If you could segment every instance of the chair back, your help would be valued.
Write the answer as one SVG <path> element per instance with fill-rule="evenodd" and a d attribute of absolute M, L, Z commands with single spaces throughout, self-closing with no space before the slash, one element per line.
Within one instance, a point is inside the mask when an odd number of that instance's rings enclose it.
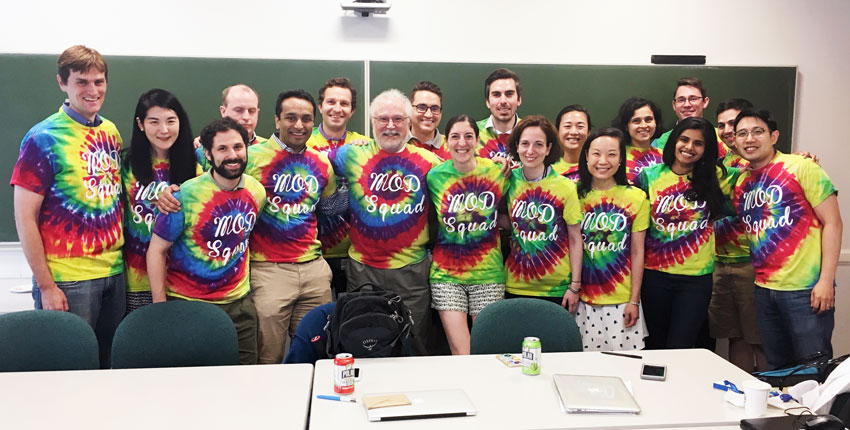
<path fill-rule="evenodd" d="M 162 303 L 156 303 L 144 306 L 128 314 L 117 328 L 112 347 L 112 368 L 141 368 L 231 365 L 239 364 L 239 355 L 237 335 L 233 322 L 225 312 L 213 304 L 193 301 L 176 300 Z"/>
<path fill-rule="evenodd" d="M 519 352 L 524 338 L 530 336 L 540 338 L 543 352 L 582 352 L 582 343 L 580 333 L 576 323 L 571 314 L 561 306 L 545 300 L 529 298 L 515 298 L 497 301 L 486 306 L 478 315 L 474 322 L 471 333 L 471 354 L 493 354 Z"/>
<path fill-rule="evenodd" d="M 0 315 L 0 372 L 71 370 L 99 369 L 98 343 L 94 331 L 88 323 L 77 315 L 67 312 L 44 310 L 29 310 Z"/>

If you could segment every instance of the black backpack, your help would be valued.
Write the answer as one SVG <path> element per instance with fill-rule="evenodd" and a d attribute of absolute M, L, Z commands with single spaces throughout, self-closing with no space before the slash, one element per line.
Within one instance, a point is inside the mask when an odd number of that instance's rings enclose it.
<path fill-rule="evenodd" d="M 329 317 L 324 329 L 327 335 L 325 351 L 330 359 L 339 353 L 350 353 L 357 358 L 367 358 L 401 356 L 406 354 L 413 322 L 410 312 L 398 294 L 380 289 L 371 284 L 364 284 L 355 290 L 340 295 L 333 312 Z M 363 291 L 364 286 L 371 286 L 372 291 Z"/>

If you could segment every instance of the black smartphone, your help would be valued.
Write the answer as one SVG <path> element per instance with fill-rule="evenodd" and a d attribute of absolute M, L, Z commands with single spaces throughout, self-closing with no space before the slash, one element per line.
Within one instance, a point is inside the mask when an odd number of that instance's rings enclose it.
<path fill-rule="evenodd" d="M 666 378 L 666 369 L 667 369 L 665 365 L 661 365 L 643 364 L 641 372 L 641 378 L 647 380 L 664 381 Z"/>

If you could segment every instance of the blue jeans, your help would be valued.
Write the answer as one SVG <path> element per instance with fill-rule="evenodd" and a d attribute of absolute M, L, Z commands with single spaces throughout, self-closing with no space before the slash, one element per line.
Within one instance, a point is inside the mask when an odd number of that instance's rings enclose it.
<path fill-rule="evenodd" d="M 125 279 L 123 273 L 111 277 L 80 281 L 57 282 L 56 284 L 65 295 L 68 303 L 69 311 L 81 317 L 92 327 L 98 340 L 100 361 L 100 368 L 111 368 L 111 349 L 113 336 L 125 312 Z M 33 278 L 32 295 L 35 309 L 42 309 L 41 292 Z"/>
<path fill-rule="evenodd" d="M 775 368 L 784 367 L 788 364 L 822 351 L 832 357 L 831 337 L 834 326 L 834 308 L 819 315 L 811 310 L 811 290 L 791 291 L 779 291 L 755 286 L 755 299 L 756 315 L 763 347 L 768 363 Z"/>

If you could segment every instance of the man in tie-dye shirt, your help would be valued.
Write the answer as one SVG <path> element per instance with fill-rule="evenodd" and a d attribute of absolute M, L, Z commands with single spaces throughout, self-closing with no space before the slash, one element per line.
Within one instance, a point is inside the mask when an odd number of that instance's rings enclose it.
<path fill-rule="evenodd" d="M 696 77 L 686 77 L 678 80 L 673 94 L 672 107 L 677 117 L 677 121 L 692 117 L 703 118 L 704 111 L 708 106 L 710 100 L 708 96 L 707 90 L 701 80 Z M 672 128 L 653 141 L 652 146 L 657 148 L 663 152 L 664 147 L 665 147 L 672 132 Z M 725 145 L 720 144 L 718 148 L 718 158 L 722 159 L 726 156 L 727 149 Z M 718 142 L 722 141 L 718 133 Z"/>
<path fill-rule="evenodd" d="M 442 117 L 442 91 L 437 85 L 429 81 L 422 81 L 415 85 L 409 95 L 410 100 L 414 108 L 414 114 L 411 118 L 411 126 L 407 139 L 407 143 L 432 152 L 443 161 L 451 159 L 445 138 L 439 131 L 438 127 Z"/>
<path fill-rule="evenodd" d="M 348 124 L 357 107 L 357 92 L 348 78 L 338 77 L 327 80 L 319 90 L 318 95 L 319 110 L 323 121 L 313 129 L 312 134 L 307 142 L 307 147 L 317 151 L 327 156 L 332 150 L 353 141 L 369 139 L 366 136 L 348 129 Z M 331 288 L 337 295 L 345 292 L 347 283 L 345 271 L 350 243 L 349 234 L 349 215 L 347 211 L 332 216 L 320 211 L 317 215 L 318 229 L 318 237 L 322 245 L 322 253 L 332 272 Z M 337 189 L 347 191 L 348 185 L 344 178 L 337 176 Z"/>
<path fill-rule="evenodd" d="M 215 304 L 232 319 L 237 333 L 240 364 L 257 364 L 257 316 L 249 286 L 248 246 L 249 237 L 264 206 L 266 194 L 261 184 L 255 179 L 242 173 L 246 167 L 248 134 L 242 126 L 230 118 L 224 117 L 213 121 L 201 131 L 201 142 L 211 167 L 209 172 L 184 182 L 174 196 L 183 208 L 178 212 L 161 214 L 157 217 L 147 255 L 147 265 L 153 302 L 162 302 L 167 299 L 200 301 Z"/>
<path fill-rule="evenodd" d="M 821 167 L 812 161 L 799 156 L 782 154 L 773 148 L 779 136 L 776 123 L 769 112 L 744 109 L 735 119 L 735 145 L 740 155 L 750 163 L 738 180 L 735 188 L 734 205 L 745 226 L 755 270 L 755 296 L 756 314 L 765 353 L 770 366 L 782 366 L 819 352 L 832 356 L 831 336 L 834 327 L 835 279 L 843 226 L 837 200 L 837 190 Z"/>
<path fill-rule="evenodd" d="M 219 108 L 222 117 L 228 117 L 236 121 L 245 128 L 249 137 L 248 146 L 264 142 L 268 139 L 258 136 L 255 130 L 259 117 L 259 106 L 258 93 L 250 86 L 243 84 L 237 84 L 226 87 L 222 92 L 222 103 Z M 195 142 L 196 148 L 196 157 L 200 166 L 206 171 L 210 168 L 198 137 Z"/>
<path fill-rule="evenodd" d="M 101 367 L 109 368 L 112 337 L 124 313 L 125 293 L 121 248 L 123 244 L 120 167 L 121 138 L 114 124 L 98 115 L 106 94 L 108 69 L 104 59 L 96 50 L 77 44 L 65 50 L 59 57 L 57 79 L 60 89 L 67 94 L 67 99 L 58 111 L 33 127 L 24 137 L 10 183 L 14 186 L 14 207 L 16 226 L 23 250 L 33 274 L 33 296 L 35 308 L 73 312 L 80 316 L 92 326 L 98 339 Z"/>
<path fill-rule="evenodd" d="M 338 194 L 335 175 L 326 155 L 307 147 L 307 142 L 312 133 L 316 104 L 311 95 L 303 90 L 290 90 L 280 94 L 276 100 L 275 122 L 279 132 L 266 142 L 252 146 L 249 150 L 247 174 L 257 179 L 266 189 L 267 203 L 260 215 L 251 240 L 251 284 L 259 321 L 259 364 L 277 364 L 282 363 L 287 336 L 294 336 L 296 327 L 307 312 L 318 306 L 331 301 L 331 269 L 322 257 L 321 244 L 317 236 L 317 211 L 335 217 L 347 208 L 347 193 Z"/>
<path fill-rule="evenodd" d="M 425 178 L 430 169 L 440 163 L 439 158 L 429 151 L 404 143 L 413 109 L 408 98 L 398 90 L 392 89 L 381 93 L 372 101 L 371 114 L 375 140 L 363 145 L 344 145 L 331 153 L 330 158 L 336 173 L 346 178 L 349 184 L 351 223 L 351 247 L 349 251 L 348 278 L 349 290 L 370 283 L 399 294 L 411 311 L 413 319 L 413 345 L 415 353 L 423 355 L 430 351 L 425 347 L 432 331 L 431 298 L 429 284 L 430 260 L 427 255 L 425 245 L 429 238 L 428 215 L 430 205 Z"/>
<path fill-rule="evenodd" d="M 499 68 L 494 71 L 486 78 L 484 87 L 485 103 L 491 114 L 488 118 L 478 121 L 477 125 L 480 131 L 478 153 L 479 157 L 491 159 L 498 156 L 509 159 L 507 142 L 512 130 L 519 120 L 517 111 L 522 102 L 521 94 L 522 90 L 519 77 L 511 70 L 504 68 Z"/>

